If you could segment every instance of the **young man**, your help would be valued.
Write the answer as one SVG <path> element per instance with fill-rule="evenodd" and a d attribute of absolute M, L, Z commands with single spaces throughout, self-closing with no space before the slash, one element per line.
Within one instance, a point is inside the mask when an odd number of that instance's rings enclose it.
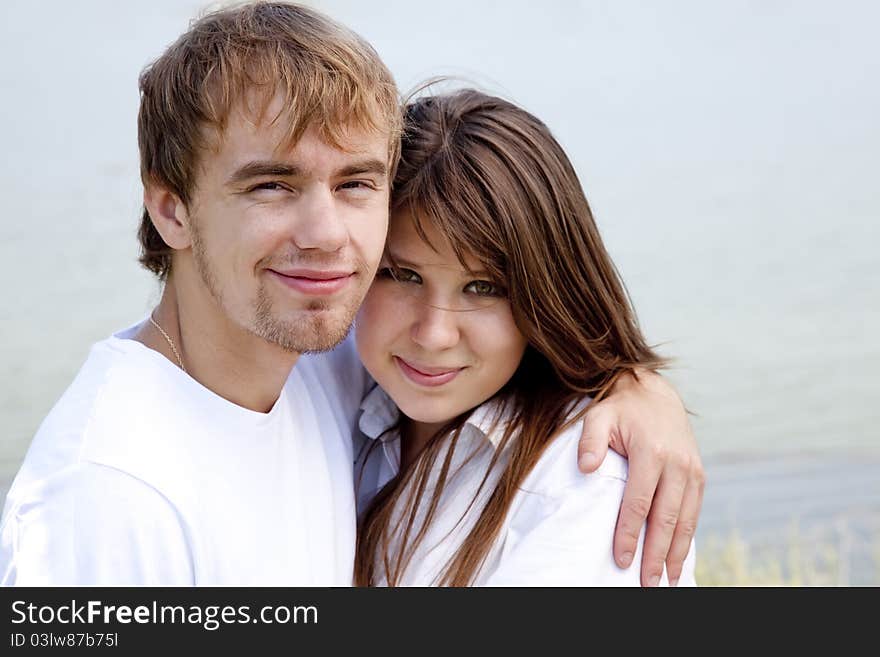
<path fill-rule="evenodd" d="M 5 584 L 350 585 L 356 532 L 351 437 L 359 404 L 369 382 L 345 336 L 378 265 L 387 227 L 390 184 L 397 160 L 400 117 L 394 80 L 371 47 L 354 34 L 309 9 L 281 3 L 257 3 L 217 12 L 198 21 L 142 75 L 139 139 L 145 208 L 140 234 L 143 264 L 165 282 L 162 299 L 148 319 L 95 345 L 78 376 L 41 426 L 7 498 L 0 534 L 0 569 Z M 701 467 L 680 401 L 661 378 L 647 374 L 641 382 L 627 381 L 592 411 L 582 445 L 584 469 L 595 469 L 610 444 L 630 457 L 630 478 L 614 546 L 619 564 L 628 565 L 645 516 L 650 523 L 642 567 L 643 583 L 652 584 L 667 560 L 670 581 L 676 579 L 693 533 L 702 495 Z"/>

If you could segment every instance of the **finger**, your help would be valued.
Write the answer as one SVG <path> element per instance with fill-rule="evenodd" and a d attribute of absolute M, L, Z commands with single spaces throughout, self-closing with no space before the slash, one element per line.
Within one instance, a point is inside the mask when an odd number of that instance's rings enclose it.
<path fill-rule="evenodd" d="M 666 559 L 666 565 L 670 586 L 676 586 L 680 578 L 684 562 L 689 552 L 696 531 L 697 523 L 702 504 L 705 485 L 705 475 L 701 464 L 691 470 L 692 471 L 685 490 L 681 508 L 681 512 Z"/>
<path fill-rule="evenodd" d="M 680 516 L 689 474 L 689 465 L 680 458 L 668 461 L 661 477 L 647 520 L 647 527 L 641 567 L 641 581 L 644 586 L 657 586 L 660 581 L 665 563 Z"/>
<path fill-rule="evenodd" d="M 664 460 L 653 453 L 643 450 L 634 450 L 629 457 L 629 473 L 618 518 L 614 541 L 614 559 L 620 567 L 625 568 L 632 563 L 641 529 L 651 508 L 651 504 L 662 472 Z"/>
<path fill-rule="evenodd" d="M 609 443 L 617 421 L 616 415 L 608 405 L 600 402 L 588 410 L 584 418 L 583 428 L 578 447 L 578 467 L 584 474 L 592 472 L 603 462 L 607 454 Z"/>

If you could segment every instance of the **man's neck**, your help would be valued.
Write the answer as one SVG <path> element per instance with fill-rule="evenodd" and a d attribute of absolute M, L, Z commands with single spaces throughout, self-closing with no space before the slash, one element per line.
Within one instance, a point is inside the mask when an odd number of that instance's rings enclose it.
<path fill-rule="evenodd" d="M 153 312 L 153 317 L 174 344 L 188 375 L 218 395 L 237 405 L 259 412 L 268 412 L 278 399 L 284 384 L 299 356 L 265 340 L 242 328 L 227 317 L 212 297 L 178 285 L 169 277 L 159 304 Z M 177 358 L 165 337 L 148 321 L 134 337 L 148 347 L 164 355 L 174 364 L 178 364 Z"/>

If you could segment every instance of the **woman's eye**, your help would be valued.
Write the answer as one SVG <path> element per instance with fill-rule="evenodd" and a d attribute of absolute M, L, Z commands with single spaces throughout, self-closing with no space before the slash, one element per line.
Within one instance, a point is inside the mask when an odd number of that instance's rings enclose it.
<path fill-rule="evenodd" d="M 498 286 L 488 281 L 479 280 L 477 281 L 473 281 L 465 287 L 465 291 L 481 296 L 503 296 L 504 294 L 503 290 Z"/>
<path fill-rule="evenodd" d="M 379 270 L 378 275 L 383 278 L 388 278 L 399 282 L 410 283 L 421 283 L 421 278 L 417 273 L 409 269 L 390 267 L 384 267 Z"/>

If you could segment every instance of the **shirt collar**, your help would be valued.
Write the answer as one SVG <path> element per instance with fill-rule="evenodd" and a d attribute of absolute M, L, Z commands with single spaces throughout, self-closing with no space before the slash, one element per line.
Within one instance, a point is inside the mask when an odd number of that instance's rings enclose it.
<path fill-rule="evenodd" d="M 387 431 L 398 422 L 400 417 L 399 408 L 377 383 L 364 398 L 360 406 L 362 412 L 358 422 L 359 429 L 368 438 L 385 442 L 397 438 L 397 432 Z M 473 410 L 465 421 L 465 427 L 471 427 L 497 448 L 507 424 L 510 420 L 510 413 L 503 408 L 504 404 L 499 399 L 492 399 Z"/>
<path fill-rule="evenodd" d="M 400 415 L 399 410 L 391 399 L 377 383 L 363 399 L 360 405 L 361 414 L 358 423 L 360 431 L 367 437 L 371 439 L 380 439 L 384 442 L 391 437 L 387 431 L 398 422 Z"/>

